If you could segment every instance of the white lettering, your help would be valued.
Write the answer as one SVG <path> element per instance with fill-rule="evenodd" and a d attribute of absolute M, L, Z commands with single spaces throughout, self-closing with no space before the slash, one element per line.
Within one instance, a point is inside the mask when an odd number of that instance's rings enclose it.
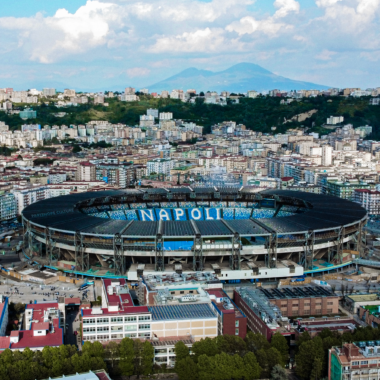
<path fill-rule="evenodd" d="M 147 221 L 147 220 L 151 221 L 155 221 L 154 220 L 153 210 L 139 210 L 140 212 L 140 217 L 143 221 Z"/>
<path fill-rule="evenodd" d="M 219 208 L 216 209 L 216 215 L 217 213 L 216 218 L 218 220 L 222 219 L 221 218 L 221 209 Z"/>
<path fill-rule="evenodd" d="M 159 212 L 159 219 L 162 220 L 170 220 L 170 217 L 168 213 L 165 209 L 160 209 Z"/>
<path fill-rule="evenodd" d="M 181 217 L 185 215 L 185 214 L 184 210 L 180 209 L 174 209 L 175 216 L 175 220 L 180 220 Z"/>
<path fill-rule="evenodd" d="M 200 220 L 202 217 L 201 211 L 198 209 L 192 209 L 191 212 L 191 218 L 194 220 Z M 197 216 L 194 215 L 197 213 Z"/>
<path fill-rule="evenodd" d="M 205 208 L 205 219 L 208 220 L 214 220 L 214 218 L 209 215 L 211 214 L 209 214 L 211 209 L 209 208 Z"/>

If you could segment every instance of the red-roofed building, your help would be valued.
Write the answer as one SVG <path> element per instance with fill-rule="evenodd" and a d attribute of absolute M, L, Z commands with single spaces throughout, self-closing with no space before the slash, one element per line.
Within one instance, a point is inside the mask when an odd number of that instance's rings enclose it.
<path fill-rule="evenodd" d="M 210 296 L 212 305 L 217 312 L 219 321 L 218 326 L 218 335 L 234 335 L 239 336 L 243 339 L 245 338 L 247 331 L 247 318 L 222 289 L 207 289 L 206 291 Z"/>

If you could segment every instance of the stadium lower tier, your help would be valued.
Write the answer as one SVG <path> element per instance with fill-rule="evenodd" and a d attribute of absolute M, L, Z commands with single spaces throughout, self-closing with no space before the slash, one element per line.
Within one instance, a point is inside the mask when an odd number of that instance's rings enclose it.
<path fill-rule="evenodd" d="M 196 188 L 150 189 L 143 191 L 111 191 L 75 194 L 38 202 L 24 209 L 22 214 L 24 229 L 24 252 L 31 260 L 40 264 L 63 268 L 78 273 L 93 273 L 95 277 L 106 275 L 126 276 L 135 281 L 142 273 L 213 271 L 223 280 L 278 278 L 301 275 L 305 272 L 321 270 L 341 266 L 360 255 L 362 248 L 362 230 L 367 218 L 366 211 L 358 204 L 335 197 L 291 191 L 269 190 L 257 193 L 245 187 L 237 189 Z M 127 217 L 127 213 L 133 213 L 137 219 Z"/>

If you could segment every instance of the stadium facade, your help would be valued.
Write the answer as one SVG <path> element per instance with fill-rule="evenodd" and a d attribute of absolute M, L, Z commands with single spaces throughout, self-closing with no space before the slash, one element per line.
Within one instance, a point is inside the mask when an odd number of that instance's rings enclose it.
<path fill-rule="evenodd" d="M 49 267 L 63 267 L 69 272 L 94 277 L 126 276 L 135 281 L 140 275 L 198 272 L 213 272 L 225 281 L 270 279 L 296 276 L 338 268 L 349 264 L 355 255 L 360 255 L 362 244 L 362 231 L 367 219 L 367 212 L 358 204 L 331 196 L 283 190 L 268 190 L 257 193 L 252 187 L 207 187 L 199 188 L 184 187 L 180 188 L 111 191 L 80 193 L 44 200 L 31 205 L 22 211 L 24 230 L 24 253 L 32 261 Z"/>

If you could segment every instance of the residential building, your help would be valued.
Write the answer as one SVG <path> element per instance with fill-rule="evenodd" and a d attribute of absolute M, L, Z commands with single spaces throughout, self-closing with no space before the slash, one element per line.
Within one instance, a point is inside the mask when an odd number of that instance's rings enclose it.
<path fill-rule="evenodd" d="M 23 329 L 11 331 L 10 336 L 0 338 L 0 352 L 8 348 L 12 350 L 17 350 L 22 351 L 27 347 L 33 351 L 41 351 L 45 346 L 58 347 L 64 343 L 63 338 L 63 328 L 61 328 L 61 318 L 63 321 L 63 317 L 59 308 L 58 303 L 54 302 L 49 303 L 45 303 L 31 304 L 27 304 L 25 309 Z"/>
<path fill-rule="evenodd" d="M 360 180 L 344 181 L 346 182 L 334 180 L 329 181 L 328 179 L 327 184 L 327 192 L 329 195 L 333 195 L 341 198 L 350 200 L 354 201 L 354 194 L 355 190 L 360 189 L 375 190 L 375 183 L 368 183 Z"/>
<path fill-rule="evenodd" d="M 72 89 L 64 89 L 63 95 L 66 97 L 75 97 L 76 95 L 76 91 Z"/>
<path fill-rule="evenodd" d="M 354 189 L 353 201 L 358 203 L 367 210 L 368 214 L 373 216 L 374 215 L 379 215 L 380 213 L 380 192 L 375 190 L 361 189 Z"/>
<path fill-rule="evenodd" d="M 217 333 L 218 320 L 215 312 L 208 303 L 146 306 L 135 306 L 125 280 L 121 279 L 114 280 L 104 279 L 102 283 L 102 306 L 89 309 L 82 309 L 82 328 L 84 341 L 102 341 L 119 340 L 125 337 L 149 339 L 155 337 L 160 338 L 192 336 L 195 341 L 208 337 L 215 337 Z"/>
<path fill-rule="evenodd" d="M 126 87 L 128 88 L 125 88 L 125 90 L 124 94 L 129 95 L 135 95 L 135 88 L 130 87 Z"/>
<path fill-rule="evenodd" d="M 29 186 L 24 186 L 13 189 L 12 192 L 16 200 L 17 208 L 17 214 L 19 215 L 25 207 L 30 205 L 41 200 L 50 198 L 50 194 L 48 186 L 36 184 L 35 186 L 27 187 Z"/>
<path fill-rule="evenodd" d="M 3 221 L 13 219 L 17 216 L 17 203 L 14 194 L 7 193 L 3 193 L 5 194 L 0 195 L 0 221 Z"/>
<path fill-rule="evenodd" d="M 46 97 L 51 96 L 55 96 L 56 94 L 56 89 L 52 88 L 44 88 L 42 91 L 42 95 Z"/>
<path fill-rule="evenodd" d="M 77 167 L 76 180 L 79 181 L 95 181 L 96 179 L 96 165 L 89 162 L 80 162 Z"/>
<path fill-rule="evenodd" d="M 343 343 L 342 346 L 329 348 L 328 359 L 328 379 L 331 380 L 366 379 L 378 379 L 380 371 L 380 347 L 377 341 L 361 341 L 363 342 L 347 343 Z"/>
<path fill-rule="evenodd" d="M 331 117 L 327 118 L 326 124 L 330 125 L 334 125 L 338 124 L 343 123 L 344 119 L 344 117 L 342 116 L 329 116 Z"/>
<path fill-rule="evenodd" d="M 174 160 L 173 160 L 169 158 L 157 158 L 147 162 L 147 174 L 149 175 L 152 173 L 169 175 L 170 174 L 170 170 L 174 168 Z"/>
<path fill-rule="evenodd" d="M 25 108 L 24 110 L 19 113 L 20 118 L 25 119 L 32 119 L 37 117 L 37 112 L 30 108 Z"/>

